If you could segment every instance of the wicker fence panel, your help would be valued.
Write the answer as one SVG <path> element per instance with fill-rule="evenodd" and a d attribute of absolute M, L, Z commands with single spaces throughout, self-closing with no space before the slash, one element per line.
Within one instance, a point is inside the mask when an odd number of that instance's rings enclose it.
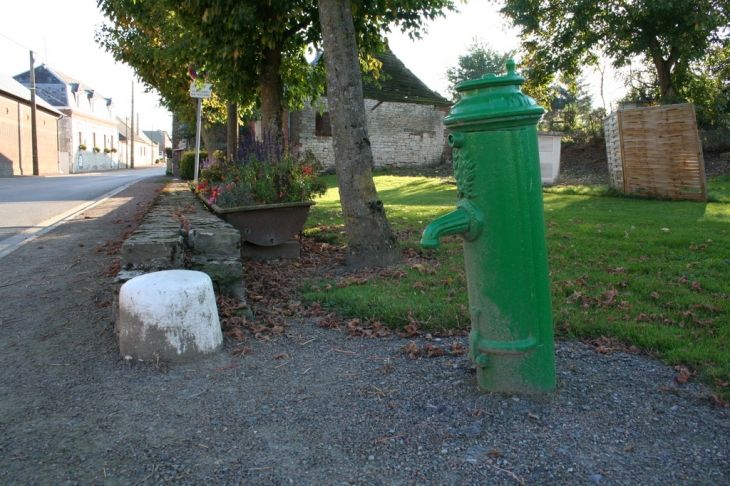
<path fill-rule="evenodd" d="M 651 107 L 617 111 L 620 150 L 623 172 L 623 189 L 625 193 L 649 197 L 703 201 L 707 201 L 707 193 L 702 152 L 696 126 L 694 107 L 691 103 Z"/>
<path fill-rule="evenodd" d="M 621 155 L 621 148 L 620 135 L 618 127 L 618 113 L 613 113 L 604 120 L 604 129 L 606 145 L 608 167 L 609 171 L 609 180 L 610 186 L 624 192 L 623 165 Z"/>

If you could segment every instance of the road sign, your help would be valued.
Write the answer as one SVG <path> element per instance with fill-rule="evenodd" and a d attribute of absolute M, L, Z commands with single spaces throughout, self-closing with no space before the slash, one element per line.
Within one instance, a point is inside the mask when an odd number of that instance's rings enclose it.
<path fill-rule="evenodd" d="M 205 83 L 202 89 L 199 87 L 196 82 L 192 82 L 190 86 L 190 96 L 193 98 L 209 98 L 212 96 L 211 89 L 211 84 Z"/>

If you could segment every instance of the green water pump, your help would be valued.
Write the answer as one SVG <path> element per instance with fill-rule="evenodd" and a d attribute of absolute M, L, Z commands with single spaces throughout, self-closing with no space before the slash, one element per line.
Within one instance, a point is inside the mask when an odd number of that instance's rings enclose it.
<path fill-rule="evenodd" d="M 469 358 L 476 364 L 478 384 L 484 390 L 510 393 L 547 391 L 555 387 L 555 363 L 548 266 L 537 131 L 537 123 L 545 111 L 519 89 L 525 80 L 515 73 L 515 63 L 508 60 L 506 76 L 486 75 L 480 79 L 463 82 L 455 86 L 461 97 L 444 121 L 449 130 L 448 143 L 453 150 L 454 173 L 458 189 L 457 209 L 433 221 L 424 230 L 421 245 L 426 248 L 437 248 L 441 236 L 456 234 L 463 236 L 471 322 Z"/>

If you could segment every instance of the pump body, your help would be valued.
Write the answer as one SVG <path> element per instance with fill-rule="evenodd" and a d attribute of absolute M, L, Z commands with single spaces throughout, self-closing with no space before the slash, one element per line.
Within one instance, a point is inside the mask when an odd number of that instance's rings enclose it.
<path fill-rule="evenodd" d="M 550 390 L 555 387 L 555 363 L 548 266 L 537 132 L 537 123 L 544 110 L 518 89 L 525 80 L 514 73 L 514 63 L 509 61 L 507 76 L 489 76 L 457 85 L 461 98 L 444 122 L 451 131 L 447 141 L 453 149 L 454 171 L 458 189 L 457 209 L 431 222 L 425 229 L 421 243 L 426 248 L 437 247 L 441 236 L 460 233 L 463 237 L 471 323 L 469 358 L 477 365 L 477 378 L 480 387 L 489 391 L 526 393 Z"/>

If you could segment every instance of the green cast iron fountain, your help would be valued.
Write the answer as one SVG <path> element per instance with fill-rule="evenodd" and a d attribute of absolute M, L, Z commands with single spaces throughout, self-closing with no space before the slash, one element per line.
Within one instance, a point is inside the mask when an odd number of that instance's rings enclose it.
<path fill-rule="evenodd" d="M 492 74 L 456 85 L 461 98 L 443 122 L 451 131 L 447 141 L 453 149 L 454 172 L 458 189 L 458 201 L 456 210 L 433 221 L 425 228 L 421 242 L 424 248 L 437 248 L 441 236 L 456 234 L 463 235 L 471 321 L 469 358 L 476 364 L 478 384 L 484 390 L 512 393 L 519 392 L 529 393 L 549 390 L 555 387 L 555 367 L 548 266 L 537 133 L 537 123 L 545 111 L 519 89 L 525 79 L 515 74 L 515 62 L 507 61 L 507 75 L 498 77 Z"/>

